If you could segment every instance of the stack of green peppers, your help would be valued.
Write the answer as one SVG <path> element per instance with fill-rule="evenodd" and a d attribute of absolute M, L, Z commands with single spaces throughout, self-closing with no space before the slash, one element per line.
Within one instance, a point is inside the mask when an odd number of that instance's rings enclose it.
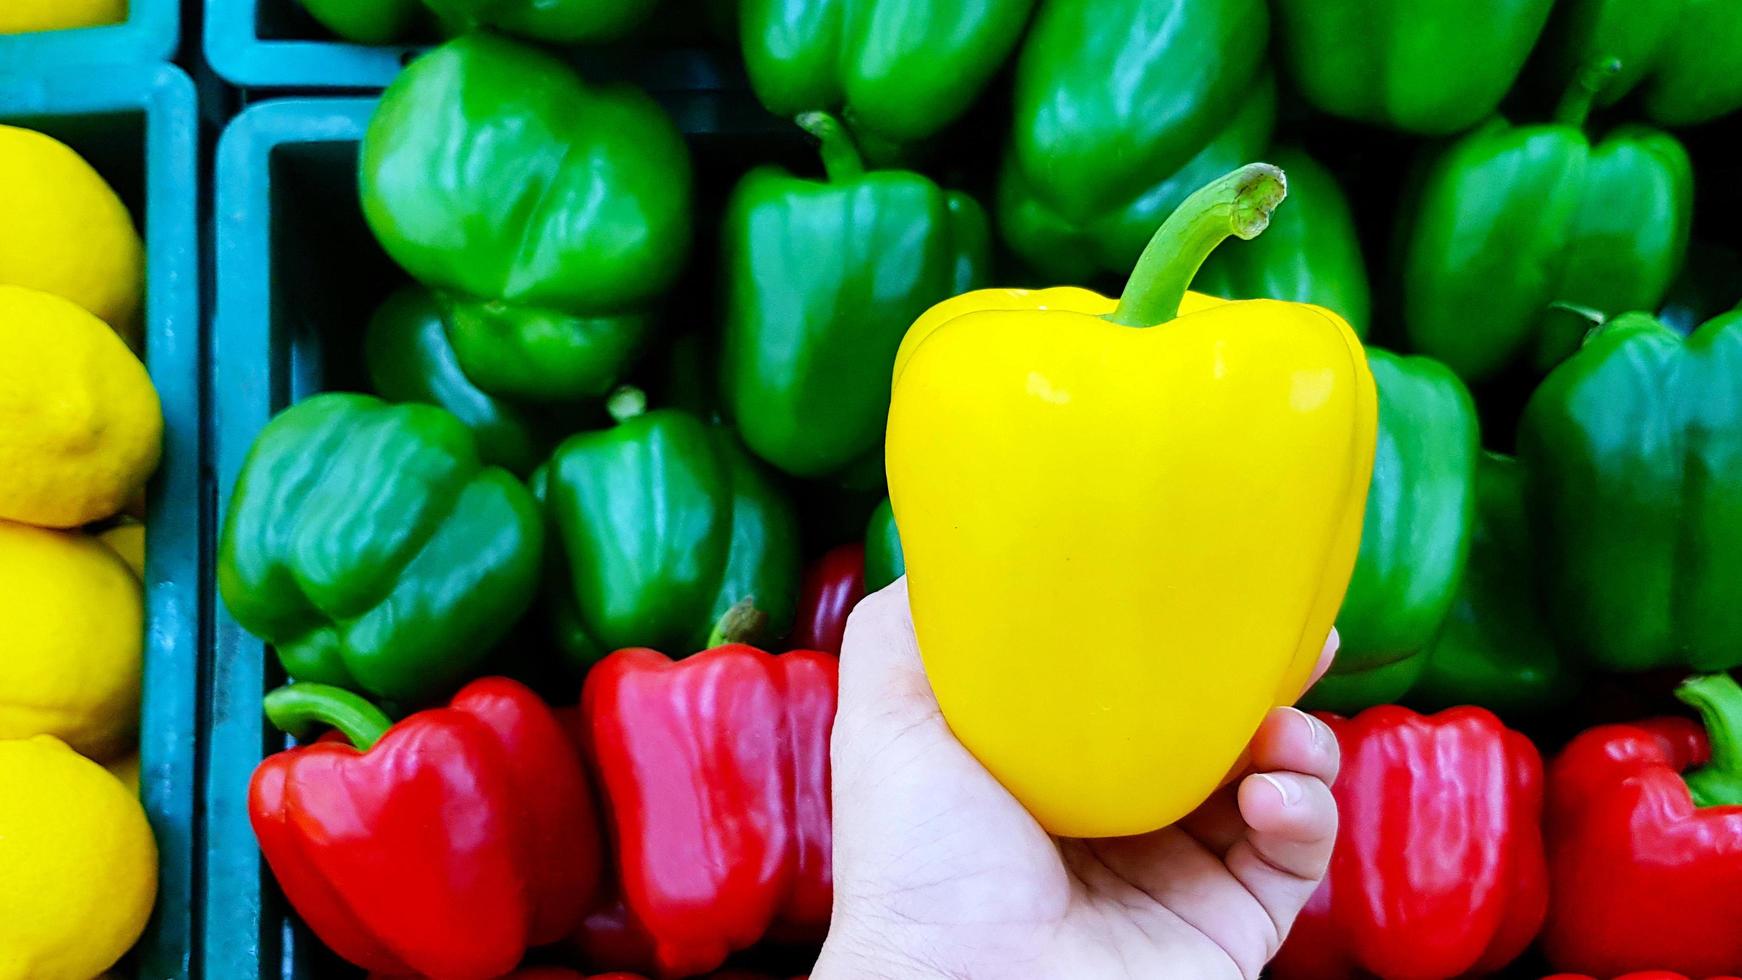
<path fill-rule="evenodd" d="M 620 38 L 644 21 L 656 6 L 657 0 L 301 0 L 302 4 L 317 21 L 343 39 L 363 44 L 384 44 L 430 34 L 457 35 L 484 27 L 533 40 L 560 43 L 596 43 Z"/>
<path fill-rule="evenodd" d="M 682 269 L 690 244 L 693 203 L 688 148 L 672 121 L 647 95 L 628 86 L 589 86 L 558 60 L 524 46 L 479 33 L 451 41 L 412 64 L 384 94 L 361 145 L 360 186 L 364 216 L 388 255 L 433 292 L 459 365 L 477 387 L 498 396 L 544 402 L 602 398 L 614 388 L 649 332 L 658 302 Z"/>
<path fill-rule="evenodd" d="M 1042 4 L 1017 58 L 1011 138 L 999 176 L 997 207 L 999 230 L 1012 252 L 1050 281 L 1084 281 L 1096 275 L 1128 271 L 1160 222 L 1192 191 L 1209 180 L 1259 156 L 1269 144 L 1276 111 L 1275 83 L 1263 63 L 1270 18 L 1264 0 L 1050 0 Z"/>
<path fill-rule="evenodd" d="M 1520 362 L 1540 375 L 1571 352 L 1590 325 L 1588 316 L 1655 308 L 1666 294 L 1685 257 L 1692 216 L 1693 178 L 1687 153 L 1673 136 L 1643 127 L 1623 125 L 1593 145 L 1583 128 L 1596 95 L 1608 88 L 1619 63 L 1607 58 L 1586 70 L 1568 92 L 1552 124 L 1515 126 L 1496 118 L 1454 141 L 1431 161 L 1416 198 L 1406 210 L 1402 279 L 1402 319 L 1411 346 L 1442 360 L 1469 381 L 1487 380 Z"/>

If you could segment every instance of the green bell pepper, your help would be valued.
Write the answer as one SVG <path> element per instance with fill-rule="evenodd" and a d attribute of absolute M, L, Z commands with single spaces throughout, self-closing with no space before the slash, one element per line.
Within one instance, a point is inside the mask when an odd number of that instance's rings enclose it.
<path fill-rule="evenodd" d="M 1517 78 L 1546 23 L 1554 0 L 1391 0 L 1277 0 L 1277 38 L 1288 73 L 1309 103 L 1332 115 L 1425 135 L 1446 135 L 1465 129 L 1491 115 Z"/>
<path fill-rule="evenodd" d="M 1562 705 L 1575 693 L 1576 677 L 1557 647 L 1537 599 L 1533 566 L 1533 549 L 1525 514 L 1522 472 L 1514 458 L 1485 452 L 1478 463 L 1475 487 L 1475 514 L 1468 561 L 1455 601 L 1440 631 L 1427 648 L 1425 670 L 1405 700 L 1427 711 L 1467 704 L 1479 705 L 1506 716 L 1529 715 Z"/>
<path fill-rule="evenodd" d="M 1274 82 L 1262 66 L 1270 19 L 1263 0 L 1047 0 L 1039 9 L 1017 61 L 1011 141 L 998 177 L 998 226 L 1011 250 L 1051 281 L 1082 281 L 1099 273 L 1126 274 L 1159 225 L 1187 195 L 1209 181 L 1256 158 L 1268 147 L 1276 112 Z"/>
<path fill-rule="evenodd" d="M 1563 647 L 1608 670 L 1630 671 L 1672 666 L 1707 672 L 1742 666 L 1742 438 L 1742 310 L 1713 318 L 1687 338 L 1644 313 L 1627 313 L 1604 324 L 1532 394 L 1520 424 L 1518 444 L 1533 532 L 1538 542 L 1545 606 Z"/>
<path fill-rule="evenodd" d="M 444 306 L 456 355 L 468 378 L 491 394 L 548 402 L 603 397 L 615 385 L 649 329 L 655 306 L 681 268 L 690 240 L 691 174 L 687 148 L 673 123 L 649 97 L 631 87 L 588 87 L 560 62 L 534 49 L 484 34 L 450 41 L 416 61 L 387 89 L 361 143 L 360 186 L 364 215 L 385 251 L 415 278 L 434 289 Z"/>
<path fill-rule="evenodd" d="M 1229 299 L 1267 298 L 1320 305 L 1341 315 L 1359 337 L 1366 337 L 1371 305 L 1369 283 L 1350 205 L 1331 173 L 1299 149 L 1288 148 L 1271 153 L 1268 158 L 1286 171 L 1289 207 L 1277 210 L 1264 234 L 1244 243 L 1231 243 L 1215 250 L 1199 270 L 1191 289 Z"/>
<path fill-rule="evenodd" d="M 865 534 L 864 557 L 865 590 L 868 594 L 886 587 L 905 573 L 904 557 L 890 502 L 886 497 L 872 514 Z"/>
<path fill-rule="evenodd" d="M 392 43 L 413 34 L 427 16 L 427 9 L 417 0 L 300 0 L 301 4 L 316 21 L 341 38 L 354 43 L 371 45 Z"/>
<path fill-rule="evenodd" d="M 487 28 L 538 41 L 563 44 L 594 43 L 619 39 L 640 24 L 657 6 L 659 0 L 422 0 L 457 33 Z"/>
<path fill-rule="evenodd" d="M 648 646 L 676 655 L 702 650 L 719 638 L 756 643 L 784 635 L 794 616 L 800 569 L 797 521 L 780 491 L 727 431 L 674 408 L 645 412 L 642 393 L 627 388 L 609 401 L 616 427 L 570 436 L 548 462 L 547 509 L 565 560 L 555 618 L 559 645 L 582 667 L 621 647 Z"/>
<path fill-rule="evenodd" d="M 1730 0 L 1565 0 L 1557 11 L 1554 24 L 1553 63 L 1560 78 L 1574 78 L 1583 66 L 1600 57 L 1616 57 L 1622 65 L 1615 81 L 1600 97 L 1600 104 L 1609 105 L 1637 89 L 1645 116 L 1664 126 L 1684 126 L 1705 122 L 1742 108 L 1742 7 Z"/>
<path fill-rule="evenodd" d="M 482 460 L 523 476 L 531 471 L 554 444 L 550 422 L 532 409 L 482 391 L 466 377 L 450 344 L 441 305 L 428 289 L 409 285 L 390 296 L 371 318 L 364 340 L 365 363 L 375 392 L 392 402 L 416 402 L 438 406 L 454 414 L 474 434 Z"/>
<path fill-rule="evenodd" d="M 902 147 L 930 138 L 968 109 L 1010 54 L 1028 20 L 1034 0 L 740 0 L 740 38 L 751 87 L 764 106 L 777 115 L 789 118 L 811 110 L 838 113 L 871 159 L 885 163 L 899 157 Z"/>
<path fill-rule="evenodd" d="M 865 171 L 851 140 L 832 117 L 813 112 L 800 119 L 821 140 L 827 181 L 806 180 L 770 166 L 746 174 L 730 197 L 723 222 L 723 274 L 726 285 L 726 312 L 720 368 L 724 404 L 749 449 L 782 470 L 803 477 L 829 477 L 881 484 L 881 446 L 890 397 L 890 373 L 900 341 L 915 319 L 937 302 L 983 284 L 989 260 L 989 232 L 982 208 L 968 195 L 944 191 L 926 177 L 906 170 Z"/>
<path fill-rule="evenodd" d="M 1571 91 L 1553 124 L 1515 126 L 1497 119 L 1456 140 L 1432 162 L 1412 207 L 1407 206 L 1402 299 L 1404 331 L 1414 349 L 1441 359 L 1469 381 L 1488 379 L 1521 359 L 1544 371 L 1569 354 L 1589 325 L 1586 311 L 1608 314 L 1655 307 L 1667 291 L 1685 256 L 1692 211 L 1692 167 L 1680 143 L 1662 132 L 1631 126 L 1619 128 L 1593 147 L 1581 126 L 1606 73 L 1601 67 L 1590 72 Z"/>
<path fill-rule="evenodd" d="M 482 464 L 471 432 L 449 412 L 422 404 L 390 405 L 369 395 L 333 393 L 314 396 L 283 411 L 262 429 L 242 466 L 229 505 L 217 556 L 218 590 L 237 623 L 274 646 L 286 672 L 295 680 L 332 684 L 399 702 L 418 703 L 442 696 L 479 671 L 495 643 L 512 627 L 534 597 L 541 557 L 542 525 L 535 500 L 509 472 Z"/>
<path fill-rule="evenodd" d="M 1479 435 L 1474 401 L 1462 382 L 1444 365 L 1425 357 L 1401 357 L 1369 346 L 1367 354 L 1378 392 L 1379 408 L 1376 452 L 1355 567 L 1336 623 L 1342 644 L 1332 670 L 1308 695 L 1313 706 L 1343 712 L 1395 701 L 1416 682 L 1427 662 L 1424 653 L 1452 607 L 1468 556 L 1474 512 Z"/>

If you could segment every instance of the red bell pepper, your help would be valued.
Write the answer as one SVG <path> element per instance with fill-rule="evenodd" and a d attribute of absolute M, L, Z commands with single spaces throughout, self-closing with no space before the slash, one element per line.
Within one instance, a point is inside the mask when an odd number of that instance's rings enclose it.
<path fill-rule="evenodd" d="M 268 757 L 255 771 L 250 791 L 250 815 L 261 849 L 291 904 L 328 947 L 363 969 L 399 976 L 416 975 L 463 980 L 501 977 L 516 968 L 529 946 L 551 942 L 571 932 L 594 899 L 602 859 L 597 819 L 578 754 L 550 710 L 525 686 L 504 678 L 485 678 L 466 686 L 447 707 L 421 711 L 391 726 L 384 713 L 354 694 L 320 684 L 294 684 L 268 694 L 264 709 L 274 725 L 296 734 L 321 723 L 337 728 L 349 742 L 326 739 Z"/>
<path fill-rule="evenodd" d="M 1677 696 L 1700 711 L 1705 729 L 1681 719 L 1662 719 L 1646 724 L 1601 726 L 1582 733 L 1564 749 L 1551 768 L 1547 827 L 1553 897 L 1543 940 L 1544 954 L 1557 969 L 1610 976 L 1648 967 L 1702 976 L 1742 970 L 1742 719 L 1742 689 L 1726 674 L 1693 677 L 1677 688 Z"/>
<path fill-rule="evenodd" d="M 817 650 L 840 654 L 847 619 L 853 608 L 865 596 L 865 568 L 863 543 L 853 543 L 834 547 L 807 567 L 801 589 L 795 621 L 788 645 L 796 649 Z"/>
<path fill-rule="evenodd" d="M 837 660 L 826 652 L 798 651 L 777 656 L 733 643 L 675 662 L 650 649 L 627 649 L 611 654 L 590 670 L 581 696 L 588 748 L 608 807 L 621 892 L 630 914 L 652 937 L 660 973 L 686 976 L 717 968 L 731 951 L 747 948 L 768 934 L 785 939 L 818 939 L 826 932 L 832 897 L 828 741 L 837 699 Z"/>
<path fill-rule="evenodd" d="M 1301 914 L 1269 973 L 1272 977 L 1323 980 L 1369 974 L 1396 980 L 1434 980 L 1495 971 L 1519 955 L 1532 941 L 1542 921 L 1548 896 L 1541 829 L 1543 765 L 1535 746 L 1483 708 L 1462 707 L 1427 716 L 1387 704 L 1347 719 L 1322 714 L 1342 746 L 1342 769 L 1332 790 L 1340 810 L 1340 825 L 1327 877 Z"/>
<path fill-rule="evenodd" d="M 588 913 L 572 938 L 571 945 L 580 955 L 582 961 L 596 968 L 632 972 L 653 972 L 656 968 L 656 951 L 653 939 L 629 913 L 621 898 L 615 898 Z"/>
<path fill-rule="evenodd" d="M 1647 970 L 1625 974 L 1613 980 L 1696 980 L 1677 973 L 1661 970 Z M 1543 980 L 1599 980 L 1588 975 L 1567 973 L 1562 973 L 1544 977 Z M 1704 980 L 1740 980 L 1734 976 L 1706 977 Z"/>

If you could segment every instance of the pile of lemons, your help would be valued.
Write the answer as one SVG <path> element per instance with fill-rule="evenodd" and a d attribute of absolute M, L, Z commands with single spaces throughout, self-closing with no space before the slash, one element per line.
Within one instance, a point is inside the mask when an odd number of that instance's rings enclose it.
<path fill-rule="evenodd" d="M 138 794 L 137 738 L 143 645 L 143 527 L 133 519 L 160 454 L 163 420 L 156 392 L 138 355 L 143 249 L 130 213 L 108 184 L 73 150 L 40 132 L 0 125 L 0 336 L 0 650 L 0 978 L 87 980 L 108 968 L 138 940 L 156 897 L 158 855 Z"/>

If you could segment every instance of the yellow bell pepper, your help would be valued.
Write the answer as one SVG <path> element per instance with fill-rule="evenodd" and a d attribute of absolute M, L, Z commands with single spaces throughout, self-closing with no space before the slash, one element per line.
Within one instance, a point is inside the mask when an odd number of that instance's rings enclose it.
<path fill-rule="evenodd" d="M 1361 344 L 1342 318 L 1320 307 L 1266 300 L 1229 302 L 1185 291 L 1205 256 L 1230 234 L 1248 240 L 1263 230 L 1287 187 L 1280 169 L 1253 163 L 1200 189 L 1157 231 L 1118 302 L 1080 288 L 980 290 L 937 304 L 909 329 L 896 359 L 886 455 L 891 500 L 906 560 L 912 611 L 924 664 L 942 711 L 958 738 L 1054 834 L 1081 838 L 1154 831 L 1188 814 L 1231 776 L 1265 713 L 1300 696 L 1340 604 L 1355 560 L 1375 445 L 1376 395 Z"/>

